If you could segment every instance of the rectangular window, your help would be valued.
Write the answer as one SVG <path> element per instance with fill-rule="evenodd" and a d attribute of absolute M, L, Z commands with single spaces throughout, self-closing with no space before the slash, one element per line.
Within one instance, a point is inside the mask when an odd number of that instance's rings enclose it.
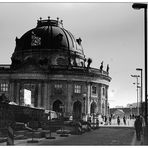
<path fill-rule="evenodd" d="M 74 93 L 81 93 L 81 85 L 75 85 L 74 88 Z"/>
<path fill-rule="evenodd" d="M 4 82 L 6 83 L 0 83 L 0 92 L 8 92 L 8 83 Z"/>
<path fill-rule="evenodd" d="M 92 94 L 97 94 L 97 90 L 96 86 L 92 86 Z"/>
<path fill-rule="evenodd" d="M 55 96 L 57 94 L 63 94 L 63 88 L 62 90 L 63 85 L 59 83 L 55 83 L 57 84 L 54 84 L 54 92 Z"/>
<path fill-rule="evenodd" d="M 53 86 L 57 89 L 61 89 L 62 88 L 62 84 L 56 84 Z"/>
<path fill-rule="evenodd" d="M 105 96 L 105 88 L 103 86 L 103 96 Z"/>

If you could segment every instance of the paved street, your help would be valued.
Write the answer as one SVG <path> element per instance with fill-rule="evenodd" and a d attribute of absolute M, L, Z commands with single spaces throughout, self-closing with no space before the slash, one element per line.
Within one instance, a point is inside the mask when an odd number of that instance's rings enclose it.
<path fill-rule="evenodd" d="M 60 136 L 56 134 L 53 136 L 56 136 L 56 139 L 48 139 L 43 138 L 41 139 L 37 139 L 40 141 L 37 143 L 31 143 L 33 144 L 27 143 L 27 139 L 23 140 L 15 140 L 15 145 L 25 146 L 26 145 L 122 145 L 134 145 L 135 143 L 135 141 L 133 141 L 134 137 L 134 128 L 130 127 L 100 127 L 99 129 L 90 131 L 91 132 L 87 132 L 81 135 L 69 135 L 69 137 L 60 137 Z M 6 143 L 1 143 L 0 145 L 6 145 Z"/>
<path fill-rule="evenodd" d="M 43 142 L 42 141 L 38 144 L 43 145 L 76 145 L 130 145 L 134 134 L 134 130 L 131 128 L 104 128 L 102 127 L 101 129 L 95 130 L 91 132 L 85 133 L 82 135 L 75 136 L 71 136 L 67 138 L 60 139 L 59 141 L 56 141 L 48 142 L 49 141 Z"/>

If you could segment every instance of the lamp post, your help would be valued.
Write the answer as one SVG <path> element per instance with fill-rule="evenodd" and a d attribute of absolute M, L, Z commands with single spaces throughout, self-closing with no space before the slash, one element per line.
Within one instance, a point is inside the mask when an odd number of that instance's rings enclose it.
<path fill-rule="evenodd" d="M 139 3 L 135 3 L 132 5 L 133 9 L 144 9 L 144 37 L 145 41 L 144 39 L 145 49 L 145 54 L 144 52 L 145 58 L 145 62 L 144 60 L 145 66 L 145 124 L 146 126 L 144 128 L 144 144 L 146 144 L 147 146 L 148 142 L 147 138 L 148 136 L 148 128 L 147 113 L 147 4 Z"/>
<path fill-rule="evenodd" d="M 138 83 L 139 85 L 138 80 L 139 75 L 131 75 L 131 77 L 135 77 L 137 81 L 136 82 L 137 87 L 136 85 L 137 89 L 137 115 L 139 115 L 139 111 L 138 98 Z M 133 84 L 135 84 L 134 82 Z"/>
<path fill-rule="evenodd" d="M 141 112 L 139 112 L 143 115 L 142 103 L 143 97 L 143 79 L 142 74 L 143 76 L 142 69 L 140 68 L 136 68 L 136 70 L 141 72 L 141 95 L 140 106 Z"/>
<path fill-rule="evenodd" d="M 134 9 L 140 10 L 138 9 L 144 9 L 144 33 L 145 41 L 144 39 L 145 49 L 145 54 L 144 52 L 145 56 L 145 122 L 147 126 L 147 4 L 139 3 L 134 3 L 132 6 L 133 10 Z"/>

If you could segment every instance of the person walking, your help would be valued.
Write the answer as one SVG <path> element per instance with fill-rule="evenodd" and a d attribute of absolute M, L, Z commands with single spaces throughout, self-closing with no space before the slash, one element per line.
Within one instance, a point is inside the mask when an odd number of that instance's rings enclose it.
<path fill-rule="evenodd" d="M 134 125 L 136 132 L 136 136 L 138 141 L 141 140 L 141 136 L 142 128 L 142 122 L 139 115 L 138 117 L 137 115 L 136 121 L 135 119 Z"/>
<path fill-rule="evenodd" d="M 104 120 L 106 126 L 107 124 L 107 117 L 105 115 Z"/>
<path fill-rule="evenodd" d="M 120 125 L 120 117 L 118 115 L 117 120 L 117 124 Z"/>
<path fill-rule="evenodd" d="M 111 126 L 111 115 L 109 118 L 109 123 Z"/>
<path fill-rule="evenodd" d="M 123 120 L 124 125 L 126 125 L 126 119 L 124 115 Z"/>

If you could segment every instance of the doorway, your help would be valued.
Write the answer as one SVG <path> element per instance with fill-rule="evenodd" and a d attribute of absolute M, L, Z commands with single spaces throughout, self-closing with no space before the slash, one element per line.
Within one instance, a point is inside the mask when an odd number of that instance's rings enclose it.
<path fill-rule="evenodd" d="M 76 101 L 73 105 L 73 118 L 76 119 L 80 119 L 82 114 L 82 105 L 80 101 Z"/>
<path fill-rule="evenodd" d="M 61 110 L 60 105 L 62 105 L 62 102 L 60 100 L 56 100 L 53 104 L 53 111 L 61 113 L 62 112 L 62 108 Z"/>

